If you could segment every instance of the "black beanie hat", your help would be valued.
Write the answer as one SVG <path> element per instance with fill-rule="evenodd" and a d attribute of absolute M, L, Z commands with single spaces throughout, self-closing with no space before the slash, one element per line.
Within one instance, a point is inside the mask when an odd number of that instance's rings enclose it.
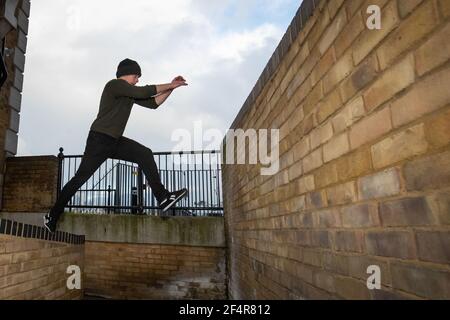
<path fill-rule="evenodd" d="M 121 76 L 130 75 L 136 75 L 141 76 L 141 69 L 138 63 L 135 61 L 127 58 L 119 63 L 116 74 L 117 78 L 120 78 Z"/>

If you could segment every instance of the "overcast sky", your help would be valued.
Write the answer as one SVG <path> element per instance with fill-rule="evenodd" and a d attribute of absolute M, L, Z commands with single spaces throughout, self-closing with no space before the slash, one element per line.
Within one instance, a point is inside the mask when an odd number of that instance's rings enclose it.
<path fill-rule="evenodd" d="M 141 66 L 143 74 L 138 85 L 166 83 L 171 81 L 174 76 L 183 75 L 190 85 L 176 90 L 157 111 L 134 105 L 124 135 L 149 147 L 154 151 L 171 151 L 177 143 L 171 139 L 176 128 L 192 131 L 196 122 L 201 121 L 205 130 L 214 128 L 225 134 L 254 85 L 293 17 L 302 0 L 137 0 L 130 1 L 108 0 L 41 0 L 32 2 L 26 59 L 18 148 L 17 156 L 36 155 L 57 155 L 59 146 L 63 146 L 66 154 L 82 154 L 90 126 L 97 115 L 101 93 L 106 82 L 114 78 L 118 63 L 125 58 L 136 60 Z"/>

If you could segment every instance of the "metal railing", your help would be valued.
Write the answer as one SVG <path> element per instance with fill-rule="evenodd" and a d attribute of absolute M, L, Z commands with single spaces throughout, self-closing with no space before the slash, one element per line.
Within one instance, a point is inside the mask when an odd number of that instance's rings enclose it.
<path fill-rule="evenodd" d="M 88 180 L 77 191 L 66 206 L 66 211 L 76 210 L 83 213 L 110 214 L 118 213 L 125 214 L 163 215 L 141 169 L 137 164 L 117 159 L 107 159 Z M 201 216 L 223 216 L 221 164 L 221 151 L 189 151 L 187 152 L 153 152 L 163 185 L 170 191 L 186 188 L 190 191 L 188 196 L 177 203 L 175 207 L 164 214 L 166 215 Z M 63 155 L 63 148 L 59 148 L 58 160 L 59 158 L 57 197 L 65 184 L 75 175 L 81 161 L 82 155 Z"/>

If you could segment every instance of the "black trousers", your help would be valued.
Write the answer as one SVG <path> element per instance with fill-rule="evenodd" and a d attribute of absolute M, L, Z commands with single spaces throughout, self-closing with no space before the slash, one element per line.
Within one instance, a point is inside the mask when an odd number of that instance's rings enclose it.
<path fill-rule="evenodd" d="M 142 169 L 156 199 L 159 203 L 167 196 L 168 192 L 161 182 L 157 166 L 155 162 L 152 150 L 142 145 L 135 141 L 123 136 L 117 139 L 109 135 L 99 132 L 90 130 L 87 140 L 84 154 L 78 169 L 74 176 L 62 189 L 56 202 L 50 211 L 50 215 L 57 220 L 63 212 L 65 206 L 77 191 L 94 173 L 107 158 L 111 158 L 121 160 L 137 163 L 140 168 Z"/>

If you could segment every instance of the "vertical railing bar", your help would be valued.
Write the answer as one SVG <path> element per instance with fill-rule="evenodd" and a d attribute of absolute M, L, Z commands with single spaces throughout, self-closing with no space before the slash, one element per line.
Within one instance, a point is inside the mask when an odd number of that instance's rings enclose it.
<path fill-rule="evenodd" d="M 71 158 L 69 158 L 69 162 L 68 175 L 68 181 L 70 178 L 70 174 L 71 162 Z M 73 205 L 72 204 L 72 196 L 69 200 L 69 206 Z M 69 208 L 69 212 L 73 211 L 72 210 L 70 206 Z"/>
<path fill-rule="evenodd" d="M 190 186 L 189 168 L 190 155 L 191 154 L 186 154 L 187 158 L 187 162 L 186 160 L 187 166 L 187 187 L 189 191 L 189 195 L 187 203 L 187 206 L 190 207 L 190 201 L 191 197 L 190 195 L 192 194 Z"/>
<path fill-rule="evenodd" d="M 208 204 L 205 201 L 205 192 L 204 169 L 204 152 L 202 149 L 202 167 L 201 171 L 202 183 L 202 193 L 203 207 Z"/>
<path fill-rule="evenodd" d="M 102 189 L 106 190 L 107 184 L 106 185 L 107 179 L 107 165 L 108 161 L 106 158 L 105 164 L 105 168 L 103 177 L 104 181 L 104 188 Z M 99 194 L 104 195 L 102 196 L 103 200 L 103 206 L 106 206 L 106 196 L 105 198 L 106 193 L 107 192 L 103 191 Z M 104 212 L 105 212 L 104 208 L 103 211 Z M 99 187 L 101 184 L 100 182 Z"/>
<path fill-rule="evenodd" d="M 210 205 L 212 208 L 213 204 L 213 196 L 212 198 L 213 192 L 213 186 L 211 164 L 211 151 L 209 154 L 209 174 L 210 190 L 209 195 L 210 193 Z"/>
<path fill-rule="evenodd" d="M 220 187 L 221 185 L 221 181 L 218 179 L 221 179 L 221 173 L 219 172 L 220 168 L 220 166 L 219 162 L 221 158 L 221 157 L 217 155 L 216 157 L 217 161 L 217 170 L 216 174 L 217 178 L 217 191 L 218 203 L 218 207 L 221 207 L 221 197 L 220 199 L 221 193 Z"/>
<path fill-rule="evenodd" d="M 175 183 L 176 182 L 175 179 L 175 156 L 172 152 L 172 185 L 173 191 L 177 190 Z M 176 205 L 176 204 L 172 207 L 174 208 Z"/>
<path fill-rule="evenodd" d="M 194 152 L 193 154 L 194 160 L 194 184 L 195 200 L 194 204 L 197 208 L 199 206 L 197 196 L 198 198 L 198 193 L 199 193 L 197 189 L 197 168 L 196 170 L 197 164 L 197 156 Z"/>
<path fill-rule="evenodd" d="M 115 167 L 115 163 L 114 159 L 111 159 L 111 172 L 109 182 L 110 189 L 110 193 L 112 193 L 115 188 L 114 187 L 114 181 L 115 183 L 114 176 L 115 172 L 114 172 Z M 114 192 L 110 197 L 110 203 L 109 205 L 110 207 L 113 206 L 113 202 Z M 112 208 L 110 208 L 110 212 L 109 212 L 110 214 L 112 210 L 111 210 Z"/>

